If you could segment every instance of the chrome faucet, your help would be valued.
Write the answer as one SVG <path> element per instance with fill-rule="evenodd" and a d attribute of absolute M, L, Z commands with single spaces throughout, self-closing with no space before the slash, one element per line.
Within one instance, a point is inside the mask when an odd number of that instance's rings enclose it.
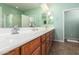
<path fill-rule="evenodd" d="M 19 30 L 18 25 L 15 25 L 12 29 L 12 34 L 18 34 L 19 32 L 18 33 Z"/>

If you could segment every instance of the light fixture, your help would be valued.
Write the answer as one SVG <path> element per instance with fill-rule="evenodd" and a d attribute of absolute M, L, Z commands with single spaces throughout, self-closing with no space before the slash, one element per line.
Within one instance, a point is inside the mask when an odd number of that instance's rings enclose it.
<path fill-rule="evenodd" d="M 47 15 L 50 16 L 51 14 L 50 10 L 49 12 L 48 10 Z"/>
<path fill-rule="evenodd" d="M 53 19 L 53 16 L 50 16 L 50 19 Z"/>
<path fill-rule="evenodd" d="M 49 9 L 47 5 L 48 4 L 41 4 L 41 8 L 42 8 L 44 12 L 47 12 Z"/>
<path fill-rule="evenodd" d="M 18 6 L 15 7 L 18 8 Z"/>

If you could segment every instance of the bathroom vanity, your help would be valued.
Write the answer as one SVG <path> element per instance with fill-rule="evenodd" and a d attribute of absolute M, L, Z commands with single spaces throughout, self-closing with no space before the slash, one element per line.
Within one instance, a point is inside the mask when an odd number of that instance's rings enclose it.
<path fill-rule="evenodd" d="M 0 54 L 7 55 L 46 55 L 50 52 L 51 46 L 53 42 L 54 36 L 54 28 L 46 28 L 48 29 L 44 28 L 40 28 L 42 29 L 33 29 L 29 30 L 29 28 L 26 32 L 26 29 L 23 33 L 23 31 L 18 34 L 16 34 L 8 36 L 9 35 L 8 33 L 6 39 L 10 41 L 7 41 L 7 44 L 5 44 L 6 42 L 5 40 L 5 43 L 1 43 L 4 45 L 2 47 L 0 44 L 0 48 L 3 48 L 1 49 L 0 50 Z"/>

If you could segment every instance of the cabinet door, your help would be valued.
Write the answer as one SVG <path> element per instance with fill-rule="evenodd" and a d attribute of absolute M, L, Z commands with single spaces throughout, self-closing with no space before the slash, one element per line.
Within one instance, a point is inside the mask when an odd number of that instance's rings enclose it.
<path fill-rule="evenodd" d="M 42 55 L 45 55 L 46 53 L 46 48 L 45 50 L 46 46 L 45 48 L 46 44 L 46 41 L 45 34 L 41 36 L 41 51 Z"/>
<path fill-rule="evenodd" d="M 30 45 L 31 47 L 30 43 L 28 43 L 24 45 L 21 47 L 21 54 L 24 55 L 30 55 L 31 53 Z"/>
<path fill-rule="evenodd" d="M 45 42 L 46 38 L 45 39 L 45 34 L 41 36 L 41 39 L 42 43 Z"/>
<path fill-rule="evenodd" d="M 46 46 L 46 42 L 43 42 L 42 45 L 42 55 L 45 55 L 46 53 L 46 48 L 45 50 Z"/>
<path fill-rule="evenodd" d="M 32 54 L 33 55 L 41 55 L 41 50 L 39 46 Z"/>
<path fill-rule="evenodd" d="M 52 30 L 51 35 L 52 33 L 52 42 L 54 38 L 55 40 L 55 30 Z"/>
<path fill-rule="evenodd" d="M 46 54 L 50 53 L 49 52 L 50 46 L 49 48 L 50 42 L 49 33 L 50 32 L 46 33 Z"/>
<path fill-rule="evenodd" d="M 3 55 L 20 55 L 20 48 L 17 48 L 13 50 Z"/>
<path fill-rule="evenodd" d="M 40 42 L 40 37 L 37 38 L 32 41 L 31 42 L 30 48 L 31 52 L 32 52 L 39 47 L 41 43 Z"/>
<path fill-rule="evenodd" d="M 50 53 L 49 52 L 49 48 L 48 39 L 46 42 L 46 54 Z"/>
<path fill-rule="evenodd" d="M 52 46 L 53 43 L 54 38 L 55 40 L 55 31 L 53 30 L 51 31 L 50 32 L 50 43 Z"/>
<path fill-rule="evenodd" d="M 49 41 L 50 43 L 49 45 L 50 49 L 53 41 L 53 37 L 52 39 L 53 35 L 52 31 L 50 31 L 49 34 Z"/>
<path fill-rule="evenodd" d="M 21 54 L 24 55 L 31 55 L 35 49 L 37 49 L 40 45 L 40 38 L 41 37 L 37 38 L 24 45 L 21 47 Z"/>

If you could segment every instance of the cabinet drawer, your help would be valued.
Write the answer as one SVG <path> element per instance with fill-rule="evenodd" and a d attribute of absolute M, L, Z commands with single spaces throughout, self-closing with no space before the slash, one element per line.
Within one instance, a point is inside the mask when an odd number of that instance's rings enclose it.
<path fill-rule="evenodd" d="M 13 50 L 3 55 L 20 55 L 20 48 L 17 48 Z"/>
<path fill-rule="evenodd" d="M 41 42 L 40 41 L 40 37 L 37 38 L 32 41 L 31 40 L 31 44 L 30 47 L 32 53 L 36 48 L 40 46 Z"/>
<path fill-rule="evenodd" d="M 32 54 L 33 55 L 41 55 L 41 50 L 39 46 Z"/>

